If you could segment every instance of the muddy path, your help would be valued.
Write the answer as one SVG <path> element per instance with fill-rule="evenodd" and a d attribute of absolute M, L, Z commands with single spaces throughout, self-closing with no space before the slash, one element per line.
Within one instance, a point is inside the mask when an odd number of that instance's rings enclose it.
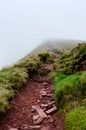
<path fill-rule="evenodd" d="M 54 96 L 53 93 L 54 89 L 53 85 L 48 76 L 40 76 L 42 77 L 37 77 L 36 80 L 30 79 L 25 87 L 22 88 L 16 97 L 13 98 L 11 102 L 12 106 L 7 112 L 0 123 L 0 130 L 63 130 L 64 124 L 64 117 L 61 115 L 57 113 L 57 108 L 54 100 Z"/>

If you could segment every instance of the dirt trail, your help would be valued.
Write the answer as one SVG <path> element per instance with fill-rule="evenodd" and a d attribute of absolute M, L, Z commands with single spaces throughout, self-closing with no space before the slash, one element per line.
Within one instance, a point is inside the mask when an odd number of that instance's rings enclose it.
<path fill-rule="evenodd" d="M 64 117 L 58 114 L 56 109 L 57 109 L 54 101 L 53 94 L 53 86 L 48 76 L 41 76 L 39 79 L 39 77 L 35 80 L 29 80 L 27 85 L 21 89 L 18 95 L 12 99 L 11 104 L 12 104 L 12 108 L 8 110 L 2 121 L 1 123 L 0 121 L 0 130 L 37 130 L 35 129 L 44 130 L 63 130 L 64 124 Z"/>

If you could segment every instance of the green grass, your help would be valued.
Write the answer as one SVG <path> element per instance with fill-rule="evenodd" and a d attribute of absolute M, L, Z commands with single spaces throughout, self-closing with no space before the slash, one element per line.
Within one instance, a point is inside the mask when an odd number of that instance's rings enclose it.
<path fill-rule="evenodd" d="M 50 53 L 46 52 L 42 52 L 44 53 L 41 53 L 38 55 L 40 59 L 41 62 L 44 63 L 51 63 L 54 57 L 54 55 Z"/>
<path fill-rule="evenodd" d="M 86 130 L 86 107 L 79 107 L 74 109 L 69 113 L 67 115 L 65 125 L 65 130 Z"/>
<path fill-rule="evenodd" d="M 7 108 L 11 107 L 10 106 L 9 101 L 10 98 L 14 96 L 16 91 L 20 89 L 26 81 L 28 77 L 26 70 L 23 68 L 9 67 L 10 68 L 6 68 L 0 71 L 0 113 L 5 112 Z"/>
<path fill-rule="evenodd" d="M 58 58 L 54 65 L 53 70 L 51 73 L 51 76 L 54 82 L 54 91 L 55 99 L 57 104 L 58 110 L 59 111 L 65 114 L 66 121 L 65 124 L 65 130 L 86 130 L 86 44 L 85 43 L 77 45 L 74 49 L 70 50 L 67 51 L 62 54 L 59 59 Z"/>
<path fill-rule="evenodd" d="M 86 88 L 85 86 L 86 82 L 85 78 L 86 80 L 86 72 L 83 72 L 79 74 L 74 74 L 69 76 L 64 74 L 60 74 L 56 77 L 54 81 L 55 89 L 55 99 L 57 103 L 59 109 L 64 110 L 62 111 L 67 111 L 78 105 L 82 105 L 83 99 L 85 99 L 86 97 Z"/>
<path fill-rule="evenodd" d="M 25 58 L 21 60 L 17 63 L 14 65 L 10 67 L 4 68 L 4 69 L 0 71 L 0 113 L 5 112 L 9 107 L 10 109 L 10 104 L 9 99 L 13 97 L 18 91 L 20 88 L 24 86 L 24 85 L 30 77 L 30 76 L 35 75 L 35 71 L 38 70 L 38 67 L 41 67 L 41 63 L 38 57 L 36 58 L 32 58 L 26 57 L 28 58 Z"/>
<path fill-rule="evenodd" d="M 54 71 L 58 73 L 72 74 L 83 70 L 86 70 L 86 44 L 84 43 L 82 44 L 80 44 L 70 51 L 70 50 L 65 52 L 65 54 L 64 52 L 56 62 L 54 65 Z"/>
<path fill-rule="evenodd" d="M 40 57 L 45 55 L 44 54 L 44 53 L 42 54 L 38 54 L 41 56 L 34 56 L 32 57 L 28 56 L 22 59 L 14 65 L 3 69 L 1 70 L 0 71 L 0 113 L 1 113 L 5 112 L 9 107 L 10 109 L 10 104 L 9 99 L 11 99 L 16 93 L 17 95 L 17 93 L 21 87 L 25 86 L 25 84 L 29 78 L 32 78 L 38 75 L 40 75 L 40 71 L 39 71 L 42 66 L 43 66 L 48 62 L 49 62 L 52 56 L 52 55 L 47 52 L 46 53 L 49 56 L 46 58 L 46 62 L 43 63 L 43 62 Z"/>

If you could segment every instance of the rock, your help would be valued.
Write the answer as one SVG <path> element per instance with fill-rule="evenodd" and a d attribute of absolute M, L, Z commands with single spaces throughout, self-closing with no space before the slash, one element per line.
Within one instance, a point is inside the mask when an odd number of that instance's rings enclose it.
<path fill-rule="evenodd" d="M 31 112 L 35 112 L 35 110 L 33 109 L 31 109 Z"/>
<path fill-rule="evenodd" d="M 34 126 L 29 126 L 30 129 L 36 129 L 34 130 L 39 129 L 42 127 L 40 125 L 36 125 Z"/>
<path fill-rule="evenodd" d="M 41 96 L 43 97 L 47 96 L 47 93 L 42 93 Z"/>
<path fill-rule="evenodd" d="M 56 101 L 53 101 L 47 104 L 50 106 L 53 105 L 55 102 Z"/>
<path fill-rule="evenodd" d="M 44 108 L 48 107 L 48 104 L 41 104 L 40 106 Z"/>
<path fill-rule="evenodd" d="M 19 130 L 16 128 L 11 128 L 8 130 Z"/>
<path fill-rule="evenodd" d="M 49 123 L 54 123 L 54 120 L 51 116 L 49 119 Z"/>
<path fill-rule="evenodd" d="M 51 113 L 56 111 L 57 109 L 56 105 L 55 107 L 54 105 L 52 108 L 46 111 L 46 114 L 51 114 Z"/>
<path fill-rule="evenodd" d="M 40 117 L 45 118 L 47 118 L 47 116 L 45 112 L 44 112 L 42 108 L 41 110 L 41 107 L 37 105 L 33 105 L 32 108 L 33 109 L 37 111 Z"/>
<path fill-rule="evenodd" d="M 42 95 L 47 95 L 47 91 L 43 89 L 40 91 L 41 96 Z"/>
<path fill-rule="evenodd" d="M 45 82 L 44 81 L 43 86 L 47 86 L 48 84 L 49 83 Z"/>
<path fill-rule="evenodd" d="M 40 100 L 37 100 L 37 103 L 40 103 Z"/>
<path fill-rule="evenodd" d="M 34 125 L 40 125 L 38 124 L 42 123 L 43 119 L 44 118 L 40 117 L 35 121 L 34 122 L 33 121 Z"/>
<path fill-rule="evenodd" d="M 34 115 L 33 117 L 33 121 L 35 121 L 41 116 L 37 115 Z"/>

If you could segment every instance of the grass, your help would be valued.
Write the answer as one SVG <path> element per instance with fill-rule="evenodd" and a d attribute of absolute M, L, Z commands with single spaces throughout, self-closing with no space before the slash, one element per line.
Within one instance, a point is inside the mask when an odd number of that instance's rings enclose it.
<path fill-rule="evenodd" d="M 46 58 L 46 62 L 42 63 L 44 62 L 41 60 L 42 55 L 43 57 L 45 53 L 41 54 L 38 54 L 41 56 L 36 56 L 30 57 L 28 56 L 22 59 L 14 65 L 3 69 L 1 70 L 0 71 L 0 113 L 6 112 L 7 109 L 10 108 L 10 104 L 9 99 L 11 99 L 16 93 L 17 95 L 17 93 L 21 87 L 25 86 L 25 84 L 29 78 L 36 77 L 34 76 L 40 75 L 40 73 L 39 69 L 43 66 L 48 62 L 51 60 L 52 55 L 50 53 L 49 55 L 47 51 L 46 54 L 49 56 Z"/>
<path fill-rule="evenodd" d="M 65 128 L 65 130 L 86 130 L 86 107 L 79 107 L 74 109 L 67 115 L 66 119 Z"/>
<path fill-rule="evenodd" d="M 39 59 L 30 58 L 26 57 L 28 58 L 26 59 L 27 58 L 23 59 L 14 65 L 10 67 L 4 68 L 4 69 L 0 71 L 0 113 L 5 112 L 9 107 L 10 109 L 10 104 L 9 99 L 13 97 L 16 93 L 27 81 L 30 77 L 31 72 L 30 74 L 29 71 L 32 72 L 32 70 L 34 70 L 38 69 L 37 67 L 39 66 L 37 65 L 41 63 L 37 60 Z"/>
<path fill-rule="evenodd" d="M 57 103 L 58 109 L 58 111 L 65 113 L 66 122 L 65 123 L 65 130 L 85 130 L 86 128 L 86 83 L 86 44 L 83 43 L 76 46 L 74 49 L 66 51 L 67 52 L 61 53 L 61 56 L 57 60 L 54 65 L 53 70 L 50 74 L 54 82 L 54 91 L 55 99 Z M 1 113 L 5 112 L 9 107 L 10 109 L 10 104 L 9 99 L 13 97 L 16 93 L 29 79 L 41 74 L 39 70 L 41 67 L 46 65 L 47 64 L 51 64 L 52 60 L 53 62 L 54 57 L 55 56 L 50 53 L 46 52 L 42 52 L 44 53 L 39 54 L 36 56 L 32 57 L 28 57 L 28 56 L 24 58 L 11 67 L 5 68 L 4 69 L 0 71 L 0 113 Z"/>
<path fill-rule="evenodd" d="M 44 63 L 51 63 L 53 61 L 54 55 L 50 53 L 46 52 L 42 52 L 44 53 L 41 53 L 38 55 L 40 59 L 41 62 Z"/>
<path fill-rule="evenodd" d="M 85 86 L 86 82 L 85 78 L 86 80 L 86 72 L 81 72 L 83 73 L 78 74 L 80 73 L 74 74 L 69 76 L 64 74 L 59 74 L 58 77 L 56 77 L 54 81 L 55 89 L 55 99 L 57 103 L 59 109 L 65 112 L 67 111 L 71 111 L 69 110 L 79 105 L 82 105 L 83 103 L 83 99 L 85 99 L 86 97 L 86 88 Z"/>
<path fill-rule="evenodd" d="M 0 113 L 5 112 L 7 108 L 11 107 L 10 106 L 9 99 L 14 96 L 16 91 L 20 89 L 26 81 L 28 77 L 26 70 L 23 68 L 19 68 L 21 69 L 14 67 L 8 67 L 10 68 L 6 68 L 0 71 Z"/>
<path fill-rule="evenodd" d="M 74 48 L 63 53 L 60 57 L 55 63 L 53 69 L 52 73 L 51 71 L 51 76 L 54 82 L 54 92 L 56 103 L 57 101 L 58 111 L 59 111 L 65 114 L 66 121 L 65 124 L 65 130 L 86 130 L 86 45 L 85 43 L 77 45 L 75 48 Z"/>
<path fill-rule="evenodd" d="M 86 55 L 86 44 L 82 43 L 84 44 L 80 44 L 74 48 L 70 51 L 67 51 L 61 55 L 61 56 L 56 62 L 54 65 L 54 71 L 56 71 L 58 73 L 72 74 L 83 70 L 86 70 L 86 57 L 85 59 Z"/>

